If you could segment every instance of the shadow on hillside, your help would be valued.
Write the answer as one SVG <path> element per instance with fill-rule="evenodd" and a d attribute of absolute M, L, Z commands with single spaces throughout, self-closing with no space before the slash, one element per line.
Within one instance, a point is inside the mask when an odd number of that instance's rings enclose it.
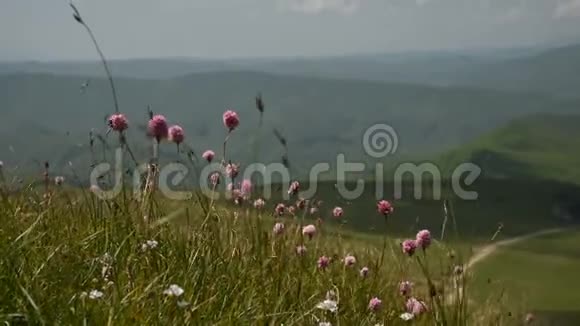
<path fill-rule="evenodd" d="M 553 326 L 575 326 L 580 325 L 580 310 L 561 311 L 557 310 L 550 310 L 548 311 L 540 311 L 534 312 L 538 320 L 532 325 Z"/>
<path fill-rule="evenodd" d="M 388 222 L 388 229 L 395 234 L 408 234 L 422 228 L 430 228 L 439 238 L 445 218 L 443 204 L 446 199 L 450 200 L 455 219 L 451 216 L 447 219 L 446 234 L 447 238 L 457 235 L 483 241 L 489 240 L 500 228 L 498 238 L 509 237 L 537 231 L 547 228 L 572 226 L 580 224 L 580 187 L 570 184 L 534 179 L 482 179 L 466 189 L 477 192 L 478 196 L 477 200 L 463 200 L 455 195 L 448 181 L 443 181 L 441 187 L 441 196 L 436 198 L 432 181 L 426 180 L 421 185 L 421 198 L 415 199 L 415 186 L 413 182 L 405 181 L 401 185 L 391 182 L 384 183 L 382 188 L 384 192 L 382 198 L 390 199 L 395 197 L 395 188 L 402 187 L 402 199 L 394 200 L 395 212 Z M 357 199 L 347 200 L 342 197 L 335 182 L 319 182 L 316 194 L 316 199 L 321 199 L 324 203 L 320 210 L 320 217 L 333 223 L 339 222 L 359 231 L 378 233 L 385 231 L 384 221 L 376 212 L 376 182 L 365 182 L 364 192 Z M 338 221 L 333 218 L 331 212 L 334 206 L 342 206 L 345 211 L 345 219 Z M 346 188 L 355 189 L 356 183 L 346 183 Z"/>
<path fill-rule="evenodd" d="M 472 185 L 463 187 L 467 190 L 477 192 L 477 200 L 465 200 L 458 197 L 449 180 L 442 180 L 440 187 L 440 197 L 432 180 L 423 178 L 420 188 L 420 196 L 417 200 L 417 187 L 412 180 L 405 179 L 402 183 L 388 182 L 378 184 L 373 181 L 365 181 L 362 193 L 354 199 L 346 199 L 335 181 L 321 181 L 316 184 L 316 190 L 313 198 L 323 203 L 315 215 L 306 215 L 310 219 L 320 219 L 326 223 L 339 223 L 353 230 L 378 234 L 386 232 L 396 236 L 407 236 L 414 233 L 419 229 L 429 228 L 439 240 L 443 234 L 445 239 L 467 240 L 471 242 L 487 242 L 497 233 L 495 240 L 529 233 L 548 228 L 573 226 L 580 224 L 580 187 L 576 185 L 536 179 L 479 179 Z M 383 198 L 394 201 L 395 212 L 389 219 L 385 229 L 385 219 L 376 212 L 376 201 Z M 283 201 L 282 196 L 287 190 L 286 186 L 279 184 L 269 186 L 273 196 L 266 199 L 272 210 L 276 203 Z M 337 206 L 343 207 L 345 213 L 343 219 L 337 219 L 332 216 L 332 209 Z M 262 187 L 255 182 L 253 199 L 262 195 Z M 356 182 L 346 182 L 344 188 L 352 190 L 358 186 Z M 444 204 L 445 200 L 449 200 L 449 217 L 445 219 Z M 176 185 L 182 189 L 192 189 L 190 179 L 187 184 Z M 310 190 L 309 182 L 302 182 L 301 190 Z M 86 182 L 78 182 L 76 186 L 88 189 Z M 294 204 L 295 198 L 285 202 L 288 206 Z M 69 184 L 74 182 L 76 178 L 70 177 Z M 37 186 L 42 187 L 43 183 L 39 179 Z M 396 190 L 401 188 L 399 200 Z M 377 194 L 377 188 L 383 189 Z"/>

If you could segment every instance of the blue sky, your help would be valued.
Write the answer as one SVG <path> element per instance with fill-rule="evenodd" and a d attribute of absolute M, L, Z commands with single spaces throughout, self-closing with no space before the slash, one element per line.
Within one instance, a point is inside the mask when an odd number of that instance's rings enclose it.
<path fill-rule="evenodd" d="M 337 55 L 351 53 L 384 52 L 501 47 L 580 41 L 580 0 L 76 0 L 75 2 L 99 39 L 108 58 L 163 57 L 209 57 L 216 58 L 270 56 Z M 94 59 L 95 54 L 82 30 L 71 18 L 67 0 L 0 0 L 0 59 L 9 60 L 21 59 L 52 60 L 77 59 Z"/>

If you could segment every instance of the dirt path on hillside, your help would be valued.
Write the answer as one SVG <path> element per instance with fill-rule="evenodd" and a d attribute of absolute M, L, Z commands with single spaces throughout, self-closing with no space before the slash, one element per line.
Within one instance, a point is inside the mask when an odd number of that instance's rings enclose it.
<path fill-rule="evenodd" d="M 556 228 L 552 229 L 543 230 L 500 241 L 489 244 L 479 248 L 464 266 L 464 272 L 471 268 L 476 264 L 484 260 L 494 253 L 500 248 L 512 245 L 534 238 L 546 235 L 560 233 L 569 230 L 565 228 Z M 463 289 L 461 285 L 454 283 L 455 288 L 457 292 L 451 292 L 446 298 L 449 303 L 455 302 L 456 297 L 456 293 L 463 295 Z M 459 289 L 456 288 L 459 285 Z"/>
<path fill-rule="evenodd" d="M 568 230 L 564 228 L 555 228 L 553 229 L 543 230 L 500 241 L 487 245 L 476 251 L 477 252 L 473 255 L 465 266 L 465 269 L 468 269 L 485 259 L 495 252 L 498 248 L 512 245 L 533 238 L 551 234 L 560 233 Z"/>

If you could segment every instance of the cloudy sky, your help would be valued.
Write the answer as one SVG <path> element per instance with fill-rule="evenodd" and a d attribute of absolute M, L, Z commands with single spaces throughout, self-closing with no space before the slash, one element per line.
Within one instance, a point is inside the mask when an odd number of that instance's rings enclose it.
<path fill-rule="evenodd" d="M 108 58 L 161 57 L 241 57 L 264 56 L 330 55 L 373 52 L 393 52 L 415 50 L 454 49 L 500 47 L 580 41 L 580 0 L 75 0 L 85 19 L 92 27 Z M 95 54 L 87 37 L 71 17 L 68 0 L 0 0 L 0 60 L 23 60 L 94 59 Z"/>

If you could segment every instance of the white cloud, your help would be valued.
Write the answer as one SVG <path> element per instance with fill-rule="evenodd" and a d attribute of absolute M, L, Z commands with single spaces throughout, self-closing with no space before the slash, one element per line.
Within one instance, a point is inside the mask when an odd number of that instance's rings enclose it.
<path fill-rule="evenodd" d="M 351 14 L 357 11 L 362 0 L 279 0 L 279 3 L 282 9 L 287 10 L 304 13 L 305 14 L 317 14 L 323 12 L 336 12 L 342 14 Z"/>
<path fill-rule="evenodd" d="M 580 17 L 580 0 L 568 0 L 564 1 L 559 1 L 554 11 L 553 15 L 555 18 L 574 17 Z"/>

